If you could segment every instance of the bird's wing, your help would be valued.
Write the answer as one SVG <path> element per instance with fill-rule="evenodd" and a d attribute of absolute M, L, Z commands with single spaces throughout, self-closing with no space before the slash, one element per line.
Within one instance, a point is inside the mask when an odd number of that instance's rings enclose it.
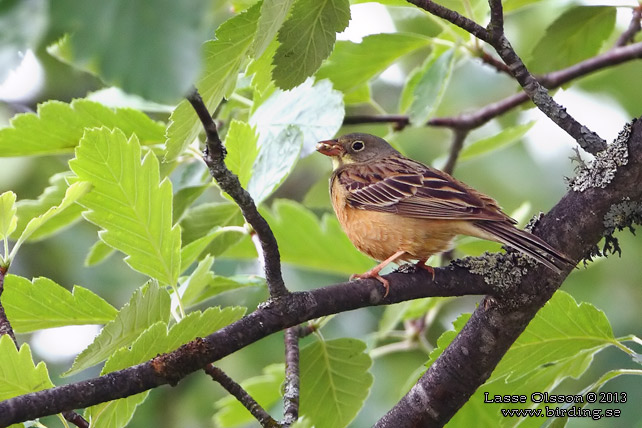
<path fill-rule="evenodd" d="M 336 171 L 336 178 L 346 191 L 348 204 L 356 208 L 384 212 L 396 213 L 403 216 L 416 218 L 505 221 L 516 222 L 501 211 L 497 203 L 493 199 L 478 192 L 447 174 L 406 158 L 400 157 L 389 157 L 382 160 L 367 164 L 350 164 Z"/>

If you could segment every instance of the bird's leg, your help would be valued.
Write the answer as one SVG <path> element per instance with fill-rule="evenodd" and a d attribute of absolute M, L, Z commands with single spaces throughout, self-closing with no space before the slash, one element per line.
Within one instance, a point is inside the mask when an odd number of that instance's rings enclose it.
<path fill-rule="evenodd" d="M 434 269 L 430 266 L 426 265 L 427 259 L 422 259 L 417 262 L 416 266 L 429 272 L 432 276 L 432 280 L 434 281 L 435 277 L 435 273 Z"/>
<path fill-rule="evenodd" d="M 350 280 L 357 279 L 361 279 L 374 278 L 381 282 L 385 289 L 384 298 L 388 295 L 390 286 L 389 281 L 380 276 L 379 273 L 384 267 L 393 262 L 398 258 L 406 252 L 402 250 L 400 250 L 368 271 L 362 274 L 353 274 L 350 278 Z"/>

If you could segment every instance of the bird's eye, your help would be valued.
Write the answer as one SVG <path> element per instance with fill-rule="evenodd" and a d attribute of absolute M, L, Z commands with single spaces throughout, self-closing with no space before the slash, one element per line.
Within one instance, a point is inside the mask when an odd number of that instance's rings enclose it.
<path fill-rule="evenodd" d="M 354 151 L 360 151 L 364 149 L 364 147 L 365 147 L 363 142 L 359 140 L 355 141 L 354 141 L 351 146 Z"/>

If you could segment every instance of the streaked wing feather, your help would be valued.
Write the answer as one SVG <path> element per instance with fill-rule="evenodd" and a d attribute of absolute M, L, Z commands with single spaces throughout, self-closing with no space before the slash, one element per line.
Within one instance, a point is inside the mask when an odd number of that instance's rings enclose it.
<path fill-rule="evenodd" d="M 510 220 L 515 221 L 501 212 L 497 204 L 493 199 L 479 193 L 446 174 L 406 158 L 394 157 L 373 164 L 361 165 L 351 165 L 337 172 L 337 177 L 348 192 L 347 203 L 356 208 L 384 212 L 396 213 L 408 217 L 434 219 Z"/>

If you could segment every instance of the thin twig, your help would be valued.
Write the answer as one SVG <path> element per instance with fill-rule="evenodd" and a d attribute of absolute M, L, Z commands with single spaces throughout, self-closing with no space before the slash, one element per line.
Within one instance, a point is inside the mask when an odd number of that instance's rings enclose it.
<path fill-rule="evenodd" d="M 642 41 L 631 45 L 614 48 L 602 54 L 573 65 L 566 68 L 538 76 L 538 80 L 549 89 L 554 89 L 572 80 L 602 69 L 613 66 L 635 59 L 642 58 Z M 473 129 L 481 126 L 493 119 L 530 100 L 525 91 L 509 96 L 499 101 L 485 106 L 474 112 L 448 117 L 436 117 L 429 120 L 426 125 L 436 127 L 444 127 L 456 129 Z M 407 115 L 355 115 L 345 117 L 344 124 L 386 123 L 409 124 L 409 119 Z"/>
<path fill-rule="evenodd" d="M 484 50 L 481 50 L 479 54 L 479 58 L 485 63 L 491 66 L 501 73 L 505 73 L 512 77 L 510 70 L 507 65 Z"/>
<path fill-rule="evenodd" d="M 278 422 L 271 417 L 243 388 L 243 387 L 228 376 L 219 368 L 211 364 L 209 364 L 204 367 L 204 371 L 215 381 L 219 383 L 223 388 L 237 399 L 257 420 L 263 427 L 272 428 L 280 427 L 279 426 Z"/>
<path fill-rule="evenodd" d="M 294 423 L 298 419 L 299 409 L 300 385 L 299 362 L 299 327 L 291 327 L 285 330 L 284 338 L 285 348 L 285 376 L 284 399 L 284 412 L 283 425 L 287 427 Z"/>
<path fill-rule="evenodd" d="M 19 349 L 18 343 L 14 332 L 9 320 L 6 315 L 4 308 L 1 301 L 1 297 L 3 293 L 4 289 L 4 282 L 8 269 L 8 268 L 4 266 L 0 266 L 0 337 L 4 335 L 9 335 L 14 343 L 17 349 Z"/>
<path fill-rule="evenodd" d="M 453 129 L 453 140 L 451 144 L 450 152 L 447 161 L 442 170 L 448 174 L 452 174 L 454 170 L 458 157 L 460 152 L 463 147 L 464 142 L 469 132 L 467 129 Z"/>
<path fill-rule="evenodd" d="M 635 35 L 642 30 L 641 26 L 642 12 L 642 3 L 635 8 L 634 7 L 632 14 L 632 18 L 627 29 L 620 35 L 616 42 L 614 46 L 623 46 L 633 42 Z"/>
<path fill-rule="evenodd" d="M 62 412 L 63 417 L 69 422 L 73 423 L 75 425 L 80 428 L 89 428 L 90 426 L 89 422 L 82 417 L 81 415 L 74 411 L 64 411 L 66 412 Z"/>
<path fill-rule="evenodd" d="M 258 211 L 251 196 L 241 185 L 238 177 L 227 168 L 224 162 L 226 151 L 218 133 L 216 125 L 197 90 L 195 88 L 187 97 L 202 123 L 206 133 L 206 147 L 203 158 L 209 169 L 211 174 L 221 189 L 231 196 L 240 208 L 245 219 L 251 225 L 259 239 L 263 251 L 266 280 L 271 298 L 278 298 L 289 294 L 282 278 L 280 256 L 277 242 L 269 225 Z"/>

